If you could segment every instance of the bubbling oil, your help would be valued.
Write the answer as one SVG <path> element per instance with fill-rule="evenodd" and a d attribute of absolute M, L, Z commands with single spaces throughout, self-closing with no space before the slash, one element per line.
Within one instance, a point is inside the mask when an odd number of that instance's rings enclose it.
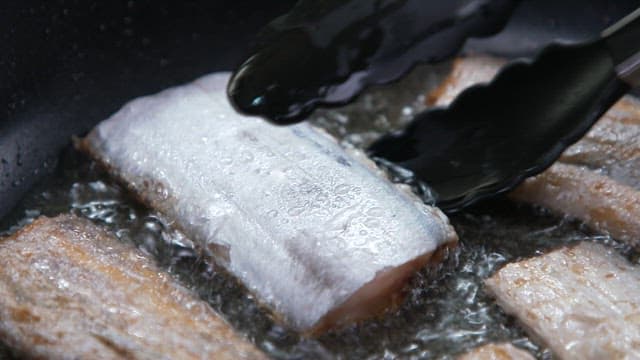
<path fill-rule="evenodd" d="M 200 256 L 189 239 L 171 228 L 168 221 L 158 214 L 137 204 L 130 195 L 89 160 L 72 149 L 67 149 L 54 176 L 27 195 L 13 213 L 0 222 L 3 235 L 10 234 L 41 215 L 53 216 L 70 211 L 108 228 L 120 239 L 135 246 L 156 259 L 159 266 L 169 271 L 206 301 L 230 323 L 274 359 L 450 359 L 467 350 L 488 342 L 510 342 L 535 354 L 538 358 L 547 359 L 553 357 L 549 351 L 529 339 L 513 319 L 502 312 L 484 290 L 483 281 L 502 265 L 511 261 L 540 254 L 555 247 L 579 241 L 600 241 L 616 247 L 637 263 L 637 253 L 607 237 L 589 232 L 581 224 L 556 217 L 534 208 L 515 204 L 503 199 L 498 199 L 453 215 L 450 219 L 460 237 L 460 247 L 436 274 L 425 271 L 418 273 L 412 283 L 405 302 L 399 309 L 382 317 L 314 339 L 306 339 L 278 323 L 267 310 L 260 306 L 246 289 L 214 263 Z M 375 89 L 360 97 L 355 103 L 343 108 L 318 111 L 311 121 L 336 136 L 345 144 L 362 148 L 384 133 L 401 127 L 410 119 L 412 114 L 425 108 L 423 95 L 441 80 L 449 66 L 418 68 L 407 78 L 391 87 Z M 408 183 L 427 195 L 429 189 L 406 173 L 396 172 L 393 180 Z M 0 348 L 0 355 L 11 353 Z"/>

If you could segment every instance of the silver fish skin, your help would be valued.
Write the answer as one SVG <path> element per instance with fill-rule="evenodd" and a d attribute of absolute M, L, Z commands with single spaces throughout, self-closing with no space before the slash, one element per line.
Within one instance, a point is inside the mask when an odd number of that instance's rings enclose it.
<path fill-rule="evenodd" d="M 260 119 L 238 115 L 228 103 L 225 90 L 230 74 L 216 73 L 199 79 L 192 83 L 166 90 L 156 95 L 135 99 L 95 128 L 81 146 L 122 180 L 146 203 L 170 219 L 201 248 L 207 250 L 265 304 L 269 305 L 295 330 L 316 333 L 375 315 L 389 306 L 413 273 L 423 266 L 440 261 L 442 250 L 456 244 L 457 236 L 443 213 L 437 209 L 426 205 L 380 176 L 374 165 L 360 155 L 347 152 L 327 135 L 307 124 L 284 127 L 273 126 Z"/>
<path fill-rule="evenodd" d="M 565 247 L 547 254 L 507 265 L 486 281 L 487 288 L 496 298 L 499 305 L 509 314 L 514 315 L 530 334 L 550 347 L 558 359 L 582 359 L 586 360 L 617 359 L 640 359 L 640 268 L 633 265 L 613 250 L 600 244 L 584 242 L 574 247 Z"/>

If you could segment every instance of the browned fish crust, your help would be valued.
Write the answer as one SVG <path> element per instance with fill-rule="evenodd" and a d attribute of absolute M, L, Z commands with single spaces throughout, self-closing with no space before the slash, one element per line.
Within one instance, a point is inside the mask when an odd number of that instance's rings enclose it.
<path fill-rule="evenodd" d="M 64 359 L 263 359 L 264 355 L 239 336 L 204 302 L 179 285 L 167 274 L 157 269 L 146 256 L 86 220 L 68 214 L 54 218 L 41 217 L 12 236 L 0 241 L 0 338 L 23 356 L 31 358 Z"/>
<path fill-rule="evenodd" d="M 577 218 L 583 221 L 592 228 L 635 246 L 640 245 L 640 192 L 628 186 L 621 184 L 606 176 L 600 175 L 586 168 L 568 164 L 556 163 L 543 173 L 528 179 L 509 195 L 513 198 L 520 201 L 537 204 L 573 218 Z"/>
<path fill-rule="evenodd" d="M 600 173 L 604 174 L 621 183 L 640 190 L 640 106 L 637 100 L 630 97 L 625 97 L 606 113 L 580 141 L 567 149 L 559 161 L 586 166 Z"/>
<path fill-rule="evenodd" d="M 474 349 L 458 358 L 458 360 L 534 360 L 534 358 L 531 354 L 524 350 L 517 348 L 511 344 L 507 343 L 500 344 L 490 343 Z"/>
<path fill-rule="evenodd" d="M 459 58 L 454 61 L 451 72 L 443 82 L 435 89 L 428 93 L 425 99 L 427 106 L 446 106 L 461 92 L 470 86 L 489 82 L 506 62 L 502 59 L 484 56 L 475 56 L 477 57 Z"/>
<path fill-rule="evenodd" d="M 508 264 L 486 281 L 487 288 L 496 298 L 499 305 L 522 323 L 529 334 L 547 344 L 560 359 L 637 359 L 640 355 L 640 270 L 614 251 L 600 244 L 585 242 L 573 247 L 566 247 L 544 255 L 515 263 Z"/>

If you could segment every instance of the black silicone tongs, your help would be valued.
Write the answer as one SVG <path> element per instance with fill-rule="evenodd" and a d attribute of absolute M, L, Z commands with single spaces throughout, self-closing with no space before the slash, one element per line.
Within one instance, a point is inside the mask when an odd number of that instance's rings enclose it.
<path fill-rule="evenodd" d="M 474 87 L 462 93 L 448 108 L 431 110 L 418 115 L 406 131 L 383 138 L 370 148 L 371 155 L 397 163 L 411 170 L 430 187 L 436 198 L 437 205 L 452 212 L 474 202 L 512 189 L 526 177 L 541 172 L 558 158 L 564 149 L 584 135 L 598 118 L 638 81 L 640 26 L 635 12 L 602 33 L 600 39 L 577 45 L 552 45 L 545 49 L 533 61 L 515 63 L 508 66 L 488 85 Z M 389 82 L 402 76 L 417 62 L 438 62 L 456 53 L 466 38 L 491 34 L 500 30 L 517 4 L 517 0 L 460 0 L 448 2 L 413 0 L 301 0 L 292 12 L 272 23 L 256 52 L 235 73 L 229 85 L 230 99 L 239 111 L 264 117 L 279 125 L 300 121 L 316 107 L 338 105 L 348 102 L 368 85 Z"/>
<path fill-rule="evenodd" d="M 237 110 L 246 114 L 261 116 L 279 125 L 302 121 L 318 106 L 336 106 L 348 103 L 369 85 L 388 83 L 401 77 L 417 63 L 430 63 L 442 61 L 456 54 L 467 38 L 487 36 L 500 31 L 520 0 L 454 0 L 442 1 L 420 0 L 300 0 L 289 13 L 273 21 L 261 33 L 258 44 L 252 55 L 242 64 L 231 79 L 228 89 L 230 100 Z"/>
<path fill-rule="evenodd" d="M 430 110 L 418 115 L 403 132 L 382 138 L 369 149 L 373 155 L 387 159 L 411 170 L 435 191 L 437 206 L 449 211 L 459 209 L 478 200 L 510 190 L 527 177 L 541 172 L 553 163 L 568 146 L 580 139 L 601 116 L 627 91 L 640 84 L 640 8 L 603 32 L 597 40 L 577 45 L 552 45 L 544 49 L 534 60 L 514 63 L 504 68 L 491 83 L 470 88 L 460 94 L 448 108 Z"/>

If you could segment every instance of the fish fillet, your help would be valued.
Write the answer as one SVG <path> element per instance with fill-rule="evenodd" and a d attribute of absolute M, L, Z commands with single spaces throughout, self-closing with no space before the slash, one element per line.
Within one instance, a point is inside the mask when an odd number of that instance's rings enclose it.
<path fill-rule="evenodd" d="M 511 197 L 520 201 L 541 205 L 555 211 L 581 220 L 596 230 L 607 233 L 620 240 L 629 242 L 634 245 L 640 245 L 640 102 L 628 95 L 614 105 L 593 127 L 581 140 L 567 149 L 556 164 L 539 175 L 527 180 L 512 193 Z M 459 93 L 469 86 L 490 81 L 504 62 L 500 60 L 486 57 L 471 57 L 457 60 L 450 75 L 436 91 L 429 96 L 434 104 L 442 106 L 449 104 Z"/>
<path fill-rule="evenodd" d="M 99 124 L 80 145 L 126 184 L 143 202 L 160 211 L 257 295 L 258 300 L 269 305 L 295 329 L 309 333 L 316 333 L 378 314 L 397 302 L 402 289 L 412 274 L 427 264 L 437 264 L 448 247 L 456 245 L 457 237 L 447 219 L 438 209 L 424 205 L 416 197 L 401 190 L 379 175 L 374 165 L 360 155 L 346 152 L 331 138 L 307 124 L 284 127 L 273 126 L 260 119 L 238 115 L 229 104 L 224 90 L 230 74 L 222 73 L 207 76 L 192 83 L 132 101 L 110 118 Z"/>
<path fill-rule="evenodd" d="M 608 112 L 603 118 L 599 120 L 583 139 L 566 150 L 561 159 L 562 162 L 586 166 L 608 176 L 622 184 L 627 185 L 640 191 L 640 105 L 637 100 L 630 97 L 625 97 Z"/>
<path fill-rule="evenodd" d="M 492 80 L 499 70 L 506 62 L 505 60 L 486 56 L 475 56 L 455 59 L 452 70 L 445 80 L 434 90 L 427 94 L 426 99 L 427 105 L 432 106 L 448 106 L 462 91 L 471 86 L 486 83 Z"/>
<path fill-rule="evenodd" d="M 55 218 L 42 217 L 10 237 L 0 240 L 0 339 L 25 357 L 44 359 L 260 359 L 266 358 L 249 343 L 234 334 L 232 329 L 203 302 L 175 283 L 168 274 L 161 272 L 144 256 L 135 249 L 122 243 L 87 220 L 64 214 Z"/>
<path fill-rule="evenodd" d="M 537 204 L 568 216 L 579 219 L 594 229 L 635 246 L 640 246 L 640 192 L 628 186 L 621 184 L 606 176 L 601 175 L 586 168 L 574 165 L 560 163 L 556 163 L 542 173 L 526 180 L 515 190 L 509 195 L 514 199 L 521 201 Z"/>
<path fill-rule="evenodd" d="M 501 344 L 488 344 L 474 349 L 458 358 L 458 360 L 534 360 L 533 356 L 525 350 L 519 349 L 508 343 Z"/>
<path fill-rule="evenodd" d="M 515 316 L 525 327 L 528 332 L 546 343 L 560 359 L 640 359 L 640 270 L 610 249 L 596 243 L 582 243 L 574 247 L 563 248 L 545 255 L 507 265 L 486 281 L 487 288 L 496 298 L 498 303 L 506 312 Z"/>

